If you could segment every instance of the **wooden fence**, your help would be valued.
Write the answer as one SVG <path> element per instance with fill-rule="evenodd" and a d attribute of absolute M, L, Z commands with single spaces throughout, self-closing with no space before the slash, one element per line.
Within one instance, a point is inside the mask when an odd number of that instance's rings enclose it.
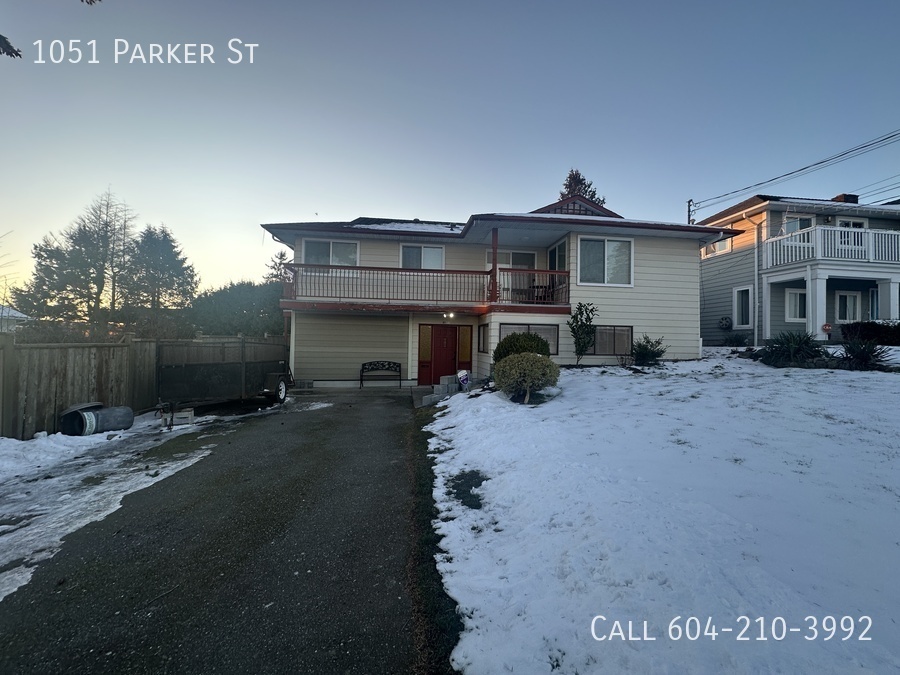
<path fill-rule="evenodd" d="M 158 341 L 126 338 L 119 343 L 65 344 L 15 344 L 12 333 L 0 333 L 0 436 L 27 440 L 40 431 L 57 432 L 58 414 L 69 406 L 98 400 L 107 406 L 129 406 L 137 413 L 152 409 L 158 402 Z M 269 340 L 283 344 L 283 337 Z M 186 340 L 186 344 L 195 344 L 199 341 Z M 242 338 L 224 338 L 239 342 Z"/>

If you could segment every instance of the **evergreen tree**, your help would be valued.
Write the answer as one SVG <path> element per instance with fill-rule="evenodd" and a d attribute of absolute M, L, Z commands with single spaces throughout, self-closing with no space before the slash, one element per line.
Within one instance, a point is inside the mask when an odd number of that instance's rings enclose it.
<path fill-rule="evenodd" d="M 49 234 L 31 248 L 35 266 L 31 279 L 21 288 L 11 289 L 16 304 L 29 309 L 20 310 L 35 317 L 96 322 L 104 318 L 106 312 L 117 310 L 119 305 L 119 278 L 126 263 L 128 246 L 134 214 L 108 190 L 93 200 L 75 220 L 72 225 L 57 235 Z"/>
<path fill-rule="evenodd" d="M 563 187 L 559 194 L 559 199 L 564 199 L 576 195 L 580 195 L 602 206 L 606 201 L 605 197 L 598 197 L 596 188 L 594 188 L 592 182 L 587 180 L 578 170 L 573 168 L 569 172 L 564 182 Z"/>
<path fill-rule="evenodd" d="M 148 225 L 130 244 L 126 268 L 127 274 L 122 277 L 121 288 L 125 303 L 131 307 L 142 307 L 154 311 L 162 309 L 177 309 L 189 306 L 195 295 L 199 281 L 193 266 L 189 264 L 171 233 L 163 224 L 158 228 Z"/>
<path fill-rule="evenodd" d="M 595 339 L 595 329 L 592 323 L 597 311 L 593 303 L 583 303 L 579 302 L 571 316 L 571 319 L 567 321 L 573 339 L 576 358 L 576 365 L 578 365 L 583 357 L 593 347 Z"/>
<path fill-rule="evenodd" d="M 286 280 L 288 272 L 285 266 L 289 261 L 287 252 L 281 248 L 275 253 L 270 261 L 267 265 L 268 272 L 264 276 L 264 282 L 282 282 Z"/>
<path fill-rule="evenodd" d="M 280 305 L 282 290 L 282 282 L 270 282 L 259 284 L 249 281 L 242 281 L 201 293 L 194 301 L 189 315 L 198 330 L 211 335 L 232 335 L 257 336 L 282 334 L 284 325 Z"/>

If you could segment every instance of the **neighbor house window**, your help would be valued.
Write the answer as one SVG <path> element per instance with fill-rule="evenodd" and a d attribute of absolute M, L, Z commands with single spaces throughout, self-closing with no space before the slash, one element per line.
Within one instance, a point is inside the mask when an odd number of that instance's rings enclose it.
<path fill-rule="evenodd" d="M 709 257 L 724 253 L 728 252 L 732 249 L 731 238 L 727 238 L 711 243 L 703 248 L 703 257 Z"/>
<path fill-rule="evenodd" d="M 861 292 L 836 291 L 836 309 L 835 313 L 837 322 L 842 323 L 856 322 L 860 320 L 860 304 Z"/>
<path fill-rule="evenodd" d="M 632 326 L 595 326 L 595 339 L 592 354 L 599 355 L 612 355 L 616 356 L 632 354 L 633 332 Z"/>
<path fill-rule="evenodd" d="M 488 336 L 489 324 L 482 324 L 478 326 L 478 351 L 481 353 L 488 353 Z"/>
<path fill-rule="evenodd" d="M 789 234 L 813 227 L 816 218 L 812 215 L 804 214 L 798 214 L 786 213 L 784 216 L 782 230 L 781 234 Z"/>
<path fill-rule="evenodd" d="M 612 285 L 625 286 L 632 285 L 632 254 L 633 244 L 632 240 L 579 237 L 578 284 L 601 285 Z"/>
<path fill-rule="evenodd" d="M 837 220 L 837 227 L 855 229 L 864 229 L 868 227 L 868 223 L 867 219 L 859 219 L 841 218 Z"/>
<path fill-rule="evenodd" d="M 558 336 L 559 326 L 556 324 L 500 324 L 500 340 L 513 333 L 534 333 L 541 336 L 548 342 L 551 354 L 558 354 Z"/>
<path fill-rule="evenodd" d="M 752 327 L 752 287 L 744 287 L 740 288 L 735 288 L 733 292 L 733 328 L 740 329 L 747 329 Z"/>
<path fill-rule="evenodd" d="M 304 264 L 317 265 L 358 266 L 358 242 L 311 240 L 304 240 L 303 251 L 303 260 Z"/>
<path fill-rule="evenodd" d="M 788 288 L 785 292 L 785 320 L 788 322 L 801 322 L 805 323 L 807 318 L 807 295 L 805 289 Z"/>
<path fill-rule="evenodd" d="M 401 245 L 401 267 L 405 269 L 430 269 L 439 270 L 444 268 L 444 247 L 434 246 L 406 245 Z"/>

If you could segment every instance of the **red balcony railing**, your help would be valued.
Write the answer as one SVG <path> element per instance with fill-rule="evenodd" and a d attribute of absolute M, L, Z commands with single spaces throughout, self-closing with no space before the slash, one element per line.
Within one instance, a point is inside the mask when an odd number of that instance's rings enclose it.
<path fill-rule="evenodd" d="M 518 304 L 566 305 L 569 301 L 568 273 L 555 271 L 501 269 L 497 271 L 497 290 L 494 294 L 491 271 L 443 270 L 426 270 L 299 264 L 288 265 L 294 272 L 294 280 L 286 285 L 285 293 L 289 299 L 311 299 L 338 302 L 370 302 L 392 304 L 463 304 L 482 305 L 491 303 Z"/>

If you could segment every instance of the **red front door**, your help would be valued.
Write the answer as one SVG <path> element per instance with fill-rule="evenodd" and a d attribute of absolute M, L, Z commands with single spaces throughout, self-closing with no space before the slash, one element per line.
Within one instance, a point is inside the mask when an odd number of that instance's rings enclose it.
<path fill-rule="evenodd" d="M 440 325 L 433 325 L 432 352 L 432 384 L 440 384 L 440 376 L 456 375 L 457 341 L 458 330 L 456 326 Z"/>

